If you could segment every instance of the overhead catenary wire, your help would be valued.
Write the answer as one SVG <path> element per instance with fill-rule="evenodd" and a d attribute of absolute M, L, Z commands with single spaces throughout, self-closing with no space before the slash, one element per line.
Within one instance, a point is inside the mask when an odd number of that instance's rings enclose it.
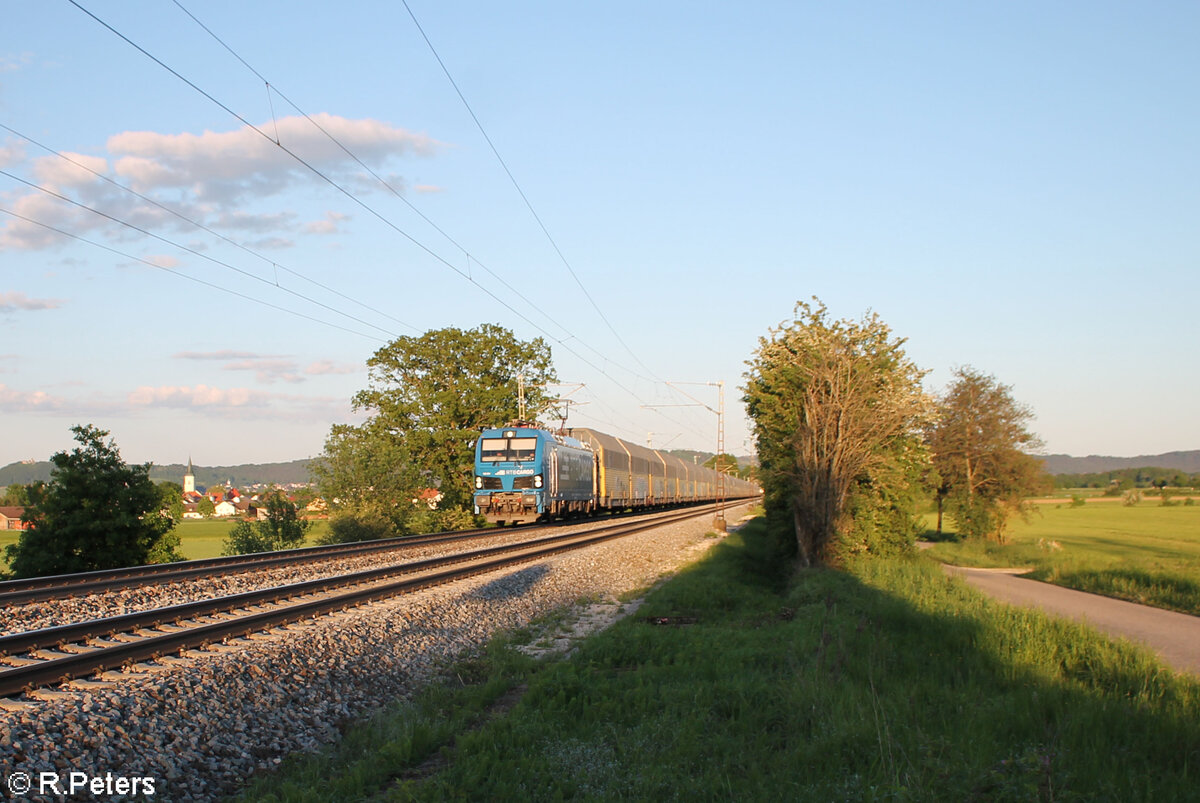
<path fill-rule="evenodd" d="M 638 394 L 617 379 L 610 373 L 569 346 L 567 340 L 580 340 L 563 327 L 559 326 L 568 333 L 567 337 L 556 337 L 487 287 L 426 245 L 298 154 L 275 139 L 224 103 L 138 44 L 75 0 L 67 0 L 93 20 L 198 93 L 268 141 L 385 225 L 393 230 L 429 256 L 475 286 L 510 312 L 555 342 L 565 350 L 609 380 L 618 388 L 640 402 Z M 637 360 L 641 362 L 613 328 L 614 335 Z M 541 314 L 546 315 L 543 309 L 534 304 Z M 605 360 L 617 365 L 616 361 Z"/>
<path fill-rule="evenodd" d="M 302 313 L 297 310 L 273 304 L 258 298 L 174 270 L 155 263 L 148 259 L 134 255 L 113 247 L 34 219 L 4 207 L 0 207 L 0 212 L 71 239 L 99 248 L 186 280 L 220 291 L 257 304 L 316 323 L 380 342 L 384 342 L 379 337 L 361 332 Z"/>
<path fill-rule="evenodd" d="M 564 332 L 583 348 L 637 378 L 662 384 L 662 378 L 648 378 L 608 357 L 575 335 L 540 306 L 532 302 L 429 217 L 375 170 L 282 91 L 219 35 L 177 0 L 173 0 L 176 6 L 266 86 L 269 96 L 272 92 L 281 98 L 421 219 L 464 254 L 468 268 L 467 280 L 483 289 L 470 273 L 470 263 L 474 262 L 517 297 L 527 301 L 550 322 Z M 553 239 L 461 91 L 410 8 L 405 4 L 408 13 L 492 151 L 556 252 L 592 305 L 621 344 L 648 373 L 654 374 L 627 345 L 592 298 Z M 638 394 L 616 382 L 614 378 L 585 359 L 586 364 L 598 370 L 641 404 L 645 402 Z M 661 410 L 650 408 L 656 414 L 703 437 L 698 430 L 673 418 Z M 553 338 L 562 346 L 565 341 Z M 568 348 L 571 354 L 580 355 Z M 548 335 L 542 327 L 538 329 Z"/>
<path fill-rule="evenodd" d="M 466 260 L 467 270 L 466 277 L 472 284 L 478 284 L 470 273 L 470 266 L 473 261 L 516 297 L 521 298 L 531 304 L 547 320 L 584 348 L 597 356 L 610 362 L 615 366 L 635 377 L 649 381 L 662 381 L 642 376 L 637 372 L 607 357 L 603 353 L 572 333 L 573 332 L 543 308 L 529 301 L 525 296 L 498 273 L 481 260 L 453 236 L 410 201 L 389 181 L 363 160 L 333 134 L 315 118 L 279 89 L 278 84 L 273 84 L 220 36 L 183 5 L 179 0 L 173 0 L 176 6 L 210 36 L 216 42 L 266 85 L 269 96 L 273 93 L 282 99 L 358 165 L 376 180 L 383 187 L 423 221 L 444 238 L 462 252 Z M 489 139 L 489 144 L 495 154 L 499 156 Z M 515 185 L 515 180 L 509 172 L 509 176 Z M 280 143 L 277 135 L 274 143 Z M 620 341 L 620 337 L 614 330 L 614 334 Z M 484 130 L 484 138 L 489 138 Z M 611 327 L 606 318 L 605 323 Z M 479 125 L 478 119 L 475 124 Z M 419 22 L 417 26 L 420 29 Z"/>
<path fill-rule="evenodd" d="M 463 278 L 473 283 L 489 296 L 521 319 L 559 344 L 590 366 L 616 383 L 615 379 L 601 368 L 580 355 L 564 343 L 566 339 L 555 337 L 489 289 L 475 281 L 466 273 L 401 228 L 392 221 L 290 149 L 275 140 L 241 115 L 158 58 L 74 0 L 67 0 L 95 21 L 232 116 L 248 128 L 274 144 L 289 156 L 365 210 L 430 256 Z"/>
<path fill-rule="evenodd" d="M 492 140 L 420 23 L 406 0 L 400 0 L 449 82 L 520 197 L 564 266 L 598 315 L 622 346 L 644 370 L 654 376 L 654 372 L 648 368 L 634 350 L 628 345 L 596 302 L 553 237 Z M 654 377 L 658 382 L 662 379 Z"/>
<path fill-rule="evenodd" d="M 0 167 L 0 174 L 26 185 L 40 192 L 80 208 L 144 235 L 257 281 L 272 287 L 361 324 L 373 328 L 390 336 L 394 336 L 393 332 L 333 307 L 325 303 L 256 275 L 251 272 L 154 233 L 146 229 L 75 200 L 55 191 L 20 177 Z"/>
<path fill-rule="evenodd" d="M 1 122 L 0 127 L 12 134 L 19 137 L 112 185 L 177 218 L 204 231 L 230 245 L 256 257 L 271 265 L 339 297 L 414 331 L 420 331 L 417 327 L 335 289 L 310 277 L 291 269 L 217 231 L 203 223 L 195 220 L 145 194 L 141 193 L 82 163 Z M 275 279 L 274 286 L 284 289 Z"/>

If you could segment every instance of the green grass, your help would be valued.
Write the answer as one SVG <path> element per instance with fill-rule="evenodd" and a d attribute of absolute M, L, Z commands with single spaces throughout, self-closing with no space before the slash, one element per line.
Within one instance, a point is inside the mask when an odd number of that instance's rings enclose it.
<path fill-rule="evenodd" d="M 4 550 L 7 546 L 16 542 L 19 537 L 19 531 L 11 530 L 0 531 L 0 573 L 7 571 L 7 561 L 5 557 Z"/>
<path fill-rule="evenodd" d="M 1060 585 L 1200 616 L 1200 505 L 1164 507 L 1152 502 L 1129 507 L 1116 503 L 1095 502 L 1080 507 L 1040 505 L 1029 522 L 1015 522 L 1005 545 L 981 541 L 941 542 L 925 553 L 934 558 L 958 565 L 1032 567 L 1031 577 Z"/>
<path fill-rule="evenodd" d="M 236 521 L 230 520 L 184 520 L 177 525 L 176 530 L 181 539 L 181 551 L 187 559 L 198 559 L 219 556 L 225 539 Z M 318 519 L 313 521 L 302 546 L 314 546 L 318 538 L 328 530 L 328 519 Z"/>
<path fill-rule="evenodd" d="M 219 556 L 225 539 L 234 524 L 234 520 L 223 520 L 219 519 L 199 520 L 186 519 L 178 523 L 175 530 L 181 540 L 180 550 L 186 559 L 199 559 Z M 305 541 L 304 546 L 315 545 L 316 539 L 328 530 L 328 519 L 314 520 Z M 17 531 L 0 531 L 0 572 L 7 570 L 7 562 L 4 558 L 3 547 L 16 542 L 18 538 Z"/>
<path fill-rule="evenodd" d="M 872 561 L 844 571 L 813 570 L 787 576 L 768 551 L 764 525 L 757 522 L 713 549 L 711 556 L 652 593 L 639 614 L 586 641 L 572 659 L 538 663 L 521 656 L 503 639 L 447 675 L 449 681 L 354 728 L 327 754 L 289 759 L 280 773 L 259 777 L 242 798 L 249 800 L 659 800 L 1180 800 L 1194 797 L 1200 764 L 1200 683 L 1173 675 L 1142 650 L 1109 641 L 1080 626 L 994 603 L 926 561 Z M 647 617 L 694 618 L 690 626 L 654 626 Z"/>

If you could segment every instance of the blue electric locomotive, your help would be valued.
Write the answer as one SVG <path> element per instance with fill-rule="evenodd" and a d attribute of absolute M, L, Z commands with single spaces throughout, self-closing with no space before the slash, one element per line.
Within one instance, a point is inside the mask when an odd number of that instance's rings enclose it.
<path fill-rule="evenodd" d="M 483 431 L 476 444 L 474 505 L 476 513 L 484 515 L 489 522 L 519 524 L 555 516 L 590 513 L 594 510 L 596 495 L 596 461 L 592 449 L 576 439 L 551 432 L 530 424 L 516 424 L 510 427 Z"/>

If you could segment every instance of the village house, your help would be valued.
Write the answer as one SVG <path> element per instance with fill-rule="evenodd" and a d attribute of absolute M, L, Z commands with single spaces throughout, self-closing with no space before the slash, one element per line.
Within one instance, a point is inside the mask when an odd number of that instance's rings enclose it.
<path fill-rule="evenodd" d="M 24 530 L 28 529 L 28 525 L 22 522 L 21 518 L 25 511 L 25 508 L 20 506 L 4 506 L 0 508 L 0 531 L 5 530 Z"/>
<path fill-rule="evenodd" d="M 190 457 L 183 483 L 183 517 L 187 519 L 202 519 L 206 516 L 199 511 L 199 503 L 206 498 L 212 502 L 214 510 L 209 516 L 224 518 L 235 516 L 242 516 L 263 520 L 267 518 L 267 511 L 258 494 L 248 496 L 236 487 L 215 486 L 207 489 L 203 492 L 197 490 L 192 461 Z M 324 513 L 327 509 L 326 503 L 321 498 L 316 498 L 305 507 L 308 512 Z M 296 501 L 289 496 L 289 501 Z"/>

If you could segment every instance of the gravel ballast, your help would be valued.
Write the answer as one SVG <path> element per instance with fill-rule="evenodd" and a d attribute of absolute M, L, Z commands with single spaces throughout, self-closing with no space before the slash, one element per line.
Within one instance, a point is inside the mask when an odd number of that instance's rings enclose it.
<path fill-rule="evenodd" d="M 611 598 L 644 588 L 693 559 L 711 544 L 711 517 L 703 516 L 544 560 L 426 590 L 292 626 L 239 643 L 168 660 L 146 672 L 109 674 L 105 686 L 41 693 L 42 700 L 0 711 L 0 766 L 7 768 L 6 784 L 22 772 L 36 787 L 41 772 L 57 773 L 65 787 L 73 771 L 115 786 L 116 779 L 150 778 L 154 783 L 154 800 L 208 800 L 237 788 L 252 773 L 277 766 L 289 752 L 317 750 L 337 737 L 341 725 L 399 697 L 410 695 L 447 663 L 501 631 L 524 626 L 533 619 L 583 599 Z M 92 799 L 85 789 L 69 799 Z M 61 799 L 27 794 L 28 799 Z"/>

